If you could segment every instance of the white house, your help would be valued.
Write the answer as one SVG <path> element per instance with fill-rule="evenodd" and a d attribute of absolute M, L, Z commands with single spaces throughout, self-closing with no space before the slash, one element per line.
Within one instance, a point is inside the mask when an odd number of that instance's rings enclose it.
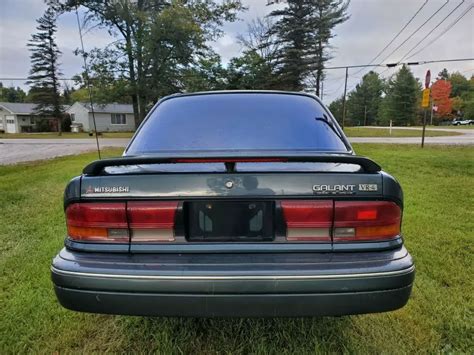
<path fill-rule="evenodd" d="M 112 104 L 94 104 L 93 108 L 98 133 L 99 132 L 128 131 L 135 131 L 135 125 L 132 105 L 128 104 L 120 104 L 114 103 Z M 65 111 L 70 115 L 72 124 L 81 124 L 84 131 L 90 131 L 94 130 L 93 118 L 92 111 L 89 103 L 76 102 Z"/>
<path fill-rule="evenodd" d="M 38 120 L 42 119 L 46 119 L 50 120 L 51 131 L 57 129 L 57 121 L 50 117 L 45 117 L 38 115 L 35 111 L 36 104 L 32 103 L 18 103 L 0 102 L 0 131 L 7 133 L 12 133 L 31 132 L 36 130 Z"/>

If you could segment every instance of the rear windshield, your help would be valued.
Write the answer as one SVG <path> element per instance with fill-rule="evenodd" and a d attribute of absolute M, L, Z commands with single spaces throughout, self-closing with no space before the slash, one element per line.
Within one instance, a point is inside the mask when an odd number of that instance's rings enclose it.
<path fill-rule="evenodd" d="M 180 152 L 193 151 L 235 151 L 302 150 L 344 152 L 348 150 L 342 140 L 323 119 L 327 114 L 323 107 L 313 98 L 301 95 L 252 93 L 210 94 L 175 97 L 162 102 L 141 127 L 127 151 L 127 155 L 138 155 L 156 152 L 176 151 Z"/>

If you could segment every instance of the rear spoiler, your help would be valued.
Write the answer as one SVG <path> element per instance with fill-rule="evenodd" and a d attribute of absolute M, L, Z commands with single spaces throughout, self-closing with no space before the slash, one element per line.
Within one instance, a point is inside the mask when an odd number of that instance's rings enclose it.
<path fill-rule="evenodd" d="M 244 162 L 279 162 L 320 163 L 333 163 L 352 164 L 359 165 L 366 173 L 376 173 L 382 170 L 377 163 L 366 157 L 349 154 L 313 154 L 293 152 L 285 154 L 269 154 L 265 153 L 251 154 L 236 153 L 231 155 L 228 154 L 206 153 L 201 152 L 196 154 L 185 154 L 134 156 L 97 160 L 87 165 L 83 170 L 83 174 L 91 176 L 95 176 L 100 175 L 104 168 L 112 166 L 128 166 L 133 165 L 156 164 L 191 163 L 224 163 L 228 172 L 235 172 L 235 163 Z"/>

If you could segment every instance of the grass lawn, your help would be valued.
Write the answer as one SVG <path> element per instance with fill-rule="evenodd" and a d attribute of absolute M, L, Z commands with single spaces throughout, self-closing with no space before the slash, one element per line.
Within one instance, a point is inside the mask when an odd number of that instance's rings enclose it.
<path fill-rule="evenodd" d="M 61 308 L 55 298 L 49 273 L 50 259 L 62 248 L 65 229 L 62 205 L 63 188 L 68 180 L 79 173 L 84 165 L 95 158 L 95 153 L 60 158 L 50 161 L 0 167 L 0 343 L 0 353 L 118 352 L 199 353 L 270 353 L 274 354 L 335 353 L 388 353 L 441 352 L 474 353 L 474 264 L 473 221 L 474 147 L 427 147 L 423 150 L 409 145 L 354 145 L 358 153 L 372 157 L 399 179 L 404 189 L 406 203 L 403 229 L 407 246 L 416 261 L 417 273 L 412 298 L 404 309 L 389 313 L 333 318 L 295 319 L 175 319 L 97 315 L 76 313 Z M 120 150 L 108 150 L 107 155 L 120 154 Z"/>
<path fill-rule="evenodd" d="M 51 132 L 47 132 L 43 133 L 0 133 L 0 139 L 7 138 L 14 138 L 45 139 L 52 139 L 59 138 L 57 139 L 82 138 L 94 138 L 94 136 L 89 136 L 89 134 L 85 132 L 77 133 L 65 132 L 64 131 L 60 137 L 57 133 Z M 103 138 L 131 138 L 134 132 L 105 132 L 98 137 Z"/>
<path fill-rule="evenodd" d="M 393 128 L 391 136 L 389 129 L 379 128 L 352 127 L 351 127 L 347 127 L 343 130 L 348 137 L 421 137 L 423 131 L 419 130 L 411 130 L 399 129 Z M 441 131 L 436 131 L 427 129 L 425 132 L 425 136 L 429 137 L 442 136 L 450 136 L 461 135 L 457 132 Z"/>

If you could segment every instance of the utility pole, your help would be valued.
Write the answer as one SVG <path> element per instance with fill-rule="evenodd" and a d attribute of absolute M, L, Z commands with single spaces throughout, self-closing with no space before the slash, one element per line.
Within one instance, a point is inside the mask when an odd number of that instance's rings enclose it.
<path fill-rule="evenodd" d="M 364 126 L 367 126 L 367 105 L 364 105 Z"/>
<path fill-rule="evenodd" d="M 342 129 L 344 130 L 345 125 L 346 111 L 346 97 L 347 89 L 348 71 L 349 67 L 345 67 L 345 81 L 344 88 L 343 103 L 342 122 Z"/>
<path fill-rule="evenodd" d="M 430 116 L 430 124 L 432 127 L 433 123 L 433 99 L 431 99 Z"/>
<path fill-rule="evenodd" d="M 424 146 L 425 136 L 426 123 L 427 115 L 427 110 L 430 106 L 430 87 L 431 75 L 430 70 L 427 70 L 425 78 L 425 88 L 423 91 L 422 106 L 424 109 L 423 126 L 422 135 L 421 148 L 425 147 Z"/>
<path fill-rule="evenodd" d="M 324 88 L 324 80 L 321 80 L 321 92 L 320 97 L 321 101 L 323 100 Z"/>

